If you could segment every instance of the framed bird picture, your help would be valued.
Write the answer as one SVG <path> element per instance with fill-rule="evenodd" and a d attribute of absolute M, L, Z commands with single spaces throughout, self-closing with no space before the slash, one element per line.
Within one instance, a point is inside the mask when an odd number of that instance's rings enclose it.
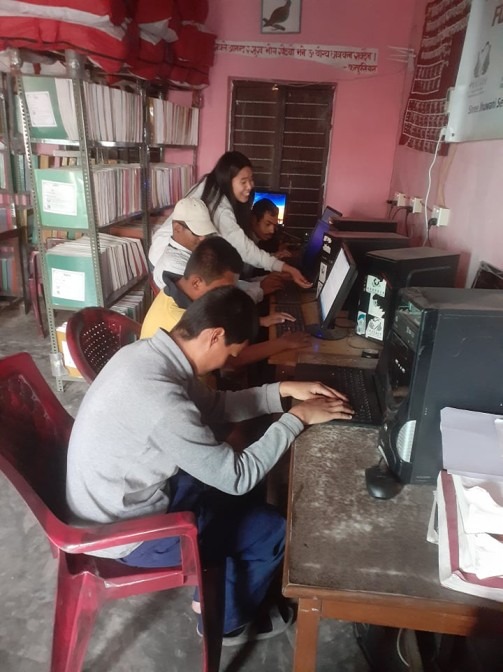
<path fill-rule="evenodd" d="M 261 23 L 261 33 L 274 33 L 278 34 L 293 33 L 300 33 L 301 29 L 301 6 L 302 0 L 262 0 Z"/>

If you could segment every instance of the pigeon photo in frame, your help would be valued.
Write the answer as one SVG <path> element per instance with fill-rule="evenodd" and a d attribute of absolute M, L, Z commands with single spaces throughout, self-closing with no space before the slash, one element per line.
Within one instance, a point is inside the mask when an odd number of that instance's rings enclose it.
<path fill-rule="evenodd" d="M 300 33 L 301 27 L 301 8 L 302 0 L 262 0 L 261 23 L 261 33 L 268 33 L 283 34 L 288 33 Z"/>

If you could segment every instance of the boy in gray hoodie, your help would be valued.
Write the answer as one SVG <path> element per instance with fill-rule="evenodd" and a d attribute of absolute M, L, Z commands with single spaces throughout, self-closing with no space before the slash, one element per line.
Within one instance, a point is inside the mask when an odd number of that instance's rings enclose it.
<path fill-rule="evenodd" d="M 254 303 L 244 292 L 231 286 L 214 289 L 192 304 L 170 335 L 161 329 L 152 337 L 122 348 L 106 365 L 88 390 L 75 420 L 68 451 L 67 498 L 71 510 L 83 520 L 105 523 L 170 511 L 193 510 L 198 518 L 200 550 L 203 564 L 220 563 L 226 566 L 224 633 L 230 634 L 252 621 L 284 554 L 284 518 L 272 507 L 246 495 L 264 478 L 305 426 L 337 418 L 350 418 L 352 413 L 344 396 L 320 383 L 283 382 L 236 392 L 220 392 L 209 389 L 198 378 L 222 366 L 229 356 L 236 356 L 256 334 L 258 320 Z M 208 423 L 238 421 L 283 411 L 281 399 L 290 396 L 303 401 L 273 423 L 262 437 L 239 454 L 228 444 L 216 439 Z M 137 567 L 173 566 L 179 563 L 179 541 L 172 538 L 112 548 L 99 554 Z"/>

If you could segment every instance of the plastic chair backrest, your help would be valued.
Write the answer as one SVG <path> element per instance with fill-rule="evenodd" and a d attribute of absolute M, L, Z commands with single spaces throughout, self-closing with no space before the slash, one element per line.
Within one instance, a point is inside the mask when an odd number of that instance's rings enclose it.
<path fill-rule="evenodd" d="M 89 307 L 77 312 L 68 320 L 66 334 L 67 343 L 70 354 L 76 366 L 84 378 L 89 383 L 93 381 L 104 366 L 117 351 L 124 346 L 135 341 L 140 337 L 141 325 L 128 317 L 117 312 L 97 307 Z"/>
<path fill-rule="evenodd" d="M 61 405 L 27 353 L 21 353 L 0 360 L 0 468 L 8 477 L 36 516 L 50 538 L 55 531 L 59 537 L 65 525 L 62 521 L 68 518 L 65 492 L 67 447 L 73 423 L 73 419 Z"/>

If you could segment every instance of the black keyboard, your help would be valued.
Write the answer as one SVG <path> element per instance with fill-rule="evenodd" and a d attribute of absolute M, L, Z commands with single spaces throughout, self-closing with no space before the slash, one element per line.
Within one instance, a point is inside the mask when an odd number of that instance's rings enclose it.
<path fill-rule="evenodd" d="M 305 325 L 301 307 L 299 304 L 277 303 L 275 305 L 275 312 L 285 312 L 290 314 L 295 318 L 295 322 L 287 321 L 276 324 L 276 332 L 278 336 L 282 335 L 289 332 L 300 332 L 305 330 Z"/>
<path fill-rule="evenodd" d="M 368 425 L 377 426 L 381 424 L 382 416 L 376 393 L 369 392 L 368 385 L 373 386 L 371 378 L 373 374 L 367 370 L 354 367 L 320 365 L 314 364 L 297 364 L 295 374 L 296 380 L 319 380 L 323 383 L 341 392 L 347 396 L 350 404 L 355 413 L 353 417 L 352 422 Z M 369 400 L 369 394 L 373 395 Z"/>
<path fill-rule="evenodd" d="M 372 424 L 372 414 L 366 388 L 364 374 L 363 370 L 358 368 L 337 366 L 332 368 L 331 375 L 331 386 L 347 396 L 350 404 L 354 411 L 353 421 L 368 424 Z"/>
<path fill-rule="evenodd" d="M 282 289 L 275 292 L 275 302 L 283 304 L 289 303 L 298 304 L 300 303 L 300 288 L 294 284 L 290 284 Z"/>

